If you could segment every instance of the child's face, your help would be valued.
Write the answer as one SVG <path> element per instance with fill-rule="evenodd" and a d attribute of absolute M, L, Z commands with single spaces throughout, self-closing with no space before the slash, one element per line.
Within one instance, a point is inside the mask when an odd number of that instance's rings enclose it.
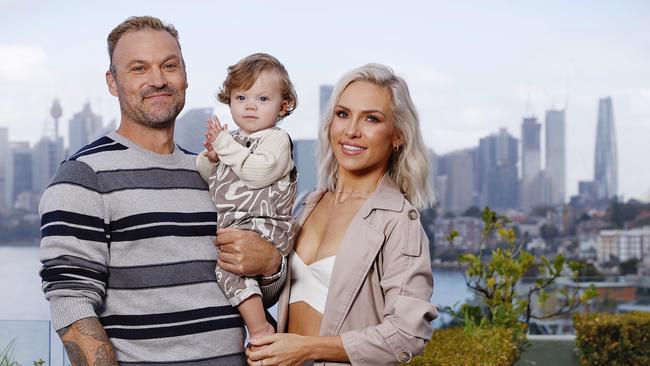
<path fill-rule="evenodd" d="M 264 71 L 259 74 L 257 79 L 250 89 L 246 90 L 235 89 L 231 93 L 230 108 L 233 120 L 242 131 L 248 134 L 275 126 L 279 116 L 284 115 L 288 106 L 288 102 L 282 98 L 279 78 L 277 74 L 271 71 Z"/>

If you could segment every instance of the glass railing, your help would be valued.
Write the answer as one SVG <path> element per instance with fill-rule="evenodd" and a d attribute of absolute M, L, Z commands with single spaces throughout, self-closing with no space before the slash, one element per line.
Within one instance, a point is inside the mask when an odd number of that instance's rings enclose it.
<path fill-rule="evenodd" d="M 51 365 L 52 360 L 50 351 L 52 345 L 51 326 L 50 321 L 44 320 L 0 320 L 0 359 L 6 356 L 8 361 L 14 361 L 23 366 L 33 366 L 35 362 L 44 365 Z"/>

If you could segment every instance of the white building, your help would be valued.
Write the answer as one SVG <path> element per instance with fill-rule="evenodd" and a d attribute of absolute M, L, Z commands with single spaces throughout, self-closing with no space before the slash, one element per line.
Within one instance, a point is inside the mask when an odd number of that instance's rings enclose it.
<path fill-rule="evenodd" d="M 599 233 L 597 240 L 597 252 L 598 260 L 600 263 L 609 261 L 611 257 L 617 258 L 621 263 L 633 258 L 641 260 L 650 257 L 650 226 L 645 227 L 627 230 L 604 230 Z"/>

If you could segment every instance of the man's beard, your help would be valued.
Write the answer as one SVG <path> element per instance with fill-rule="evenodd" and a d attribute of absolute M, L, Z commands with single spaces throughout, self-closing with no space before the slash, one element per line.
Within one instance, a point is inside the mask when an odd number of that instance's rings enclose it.
<path fill-rule="evenodd" d="M 170 128 L 174 123 L 176 118 L 183 108 L 185 101 L 185 95 L 176 88 L 170 85 L 159 88 L 148 88 L 140 93 L 139 98 L 126 95 L 126 93 L 120 88 L 118 83 L 118 98 L 122 113 L 134 122 L 146 127 L 153 129 L 161 130 Z M 159 106 L 155 104 L 149 106 L 145 105 L 144 98 L 153 94 L 159 93 L 164 93 L 169 94 L 172 99 L 171 103 L 164 103 L 164 105 Z"/>

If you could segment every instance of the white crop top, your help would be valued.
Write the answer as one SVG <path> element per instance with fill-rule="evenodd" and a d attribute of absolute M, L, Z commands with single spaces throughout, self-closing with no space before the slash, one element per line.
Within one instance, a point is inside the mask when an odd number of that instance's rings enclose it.
<path fill-rule="evenodd" d="M 336 256 L 326 257 L 307 266 L 298 255 L 294 252 L 292 257 L 291 266 L 291 286 L 289 303 L 293 303 L 303 301 L 322 314 L 324 312 L 329 286 L 331 276 Z"/>

